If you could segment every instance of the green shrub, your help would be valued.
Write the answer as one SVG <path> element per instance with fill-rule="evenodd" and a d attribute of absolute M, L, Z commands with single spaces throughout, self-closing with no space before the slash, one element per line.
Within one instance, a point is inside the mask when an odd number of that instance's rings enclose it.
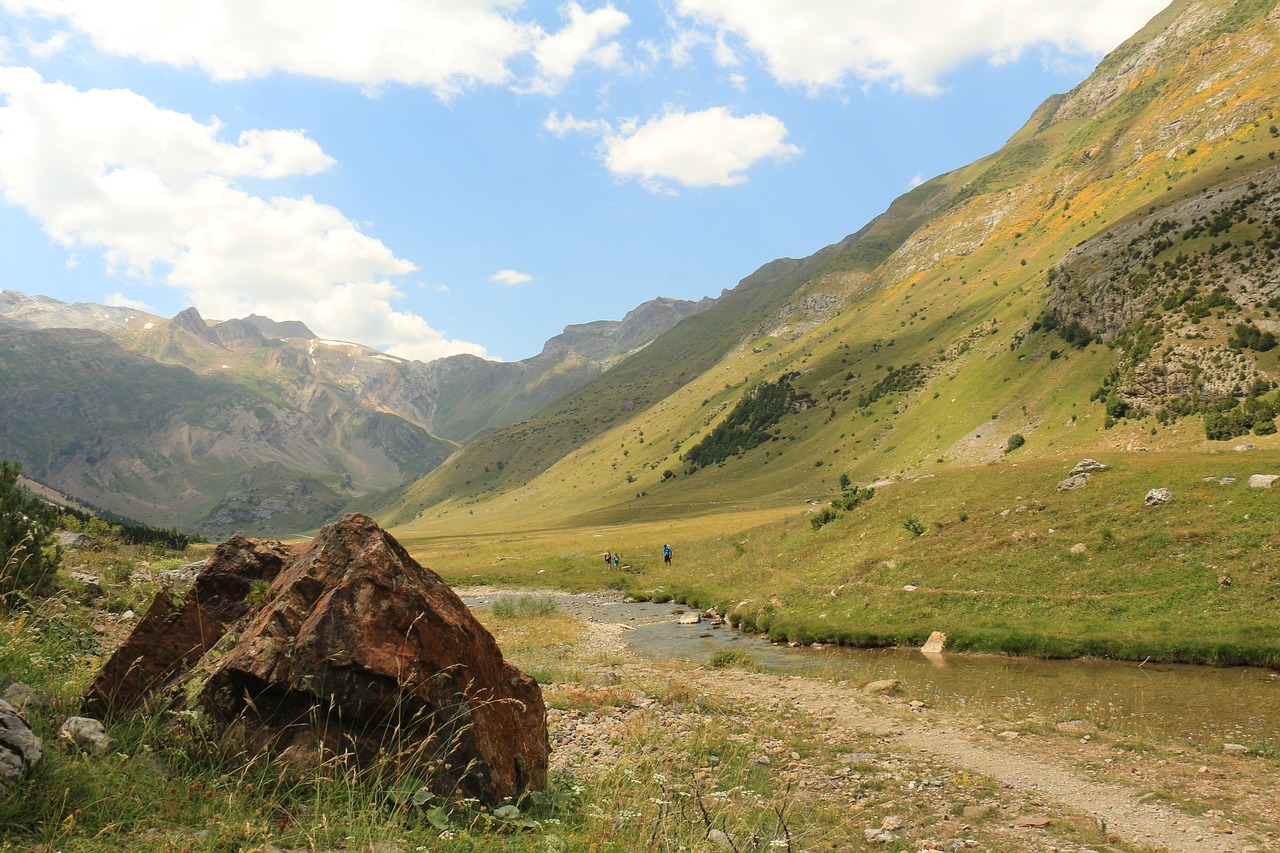
<path fill-rule="evenodd" d="M 1005 451 L 1007 453 L 1013 452 L 1025 444 L 1025 437 L 1019 433 L 1014 433 L 1008 440 Z"/>
<path fill-rule="evenodd" d="M 903 522 L 903 527 L 914 536 L 919 537 L 925 532 L 926 528 L 924 524 L 914 517 L 908 517 Z"/>
<path fill-rule="evenodd" d="M 28 592 L 40 592 L 48 587 L 61 560 L 61 552 L 54 541 L 55 515 L 50 506 L 17 485 L 20 465 L 0 460 L 0 604 L 6 604 Z"/>
<path fill-rule="evenodd" d="M 839 517 L 839 512 L 831 507 L 827 507 L 812 516 L 810 520 L 811 526 L 815 531 L 819 529 Z"/>

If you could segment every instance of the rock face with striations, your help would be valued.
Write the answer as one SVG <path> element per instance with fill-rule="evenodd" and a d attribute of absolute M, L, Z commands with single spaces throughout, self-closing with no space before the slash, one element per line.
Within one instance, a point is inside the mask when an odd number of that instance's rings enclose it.
<path fill-rule="evenodd" d="M 312 542 L 291 547 L 236 538 L 221 545 L 207 563 L 179 609 L 160 596 L 134 632 L 90 687 L 85 704 L 100 711 L 135 706 L 161 685 L 182 696 L 176 702 L 207 711 L 220 746 L 229 756 L 269 753 L 282 763 L 301 767 L 338 756 L 362 769 L 385 763 L 426 780 L 437 793 L 463 795 L 491 803 L 545 786 L 549 750 L 545 706 L 537 683 L 503 659 L 495 641 L 442 579 L 418 563 L 370 518 L 354 514 L 324 528 Z"/>

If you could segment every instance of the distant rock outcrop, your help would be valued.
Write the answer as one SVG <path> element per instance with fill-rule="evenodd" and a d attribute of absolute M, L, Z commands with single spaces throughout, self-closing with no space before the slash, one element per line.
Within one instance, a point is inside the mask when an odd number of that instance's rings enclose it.
<path fill-rule="evenodd" d="M 426 780 L 433 788 L 493 803 L 545 785 L 549 750 L 545 706 L 537 682 L 504 661 L 495 641 L 451 589 L 366 516 L 356 514 L 323 528 L 312 542 L 293 546 L 235 538 L 220 545 L 178 608 L 161 594 L 130 638 L 97 676 L 84 699 L 91 709 L 121 709 L 173 694 L 159 687 L 181 688 L 177 704 L 206 711 L 220 747 L 230 757 L 268 753 L 285 765 L 299 768 L 339 758 L 362 770 L 385 762 Z"/>

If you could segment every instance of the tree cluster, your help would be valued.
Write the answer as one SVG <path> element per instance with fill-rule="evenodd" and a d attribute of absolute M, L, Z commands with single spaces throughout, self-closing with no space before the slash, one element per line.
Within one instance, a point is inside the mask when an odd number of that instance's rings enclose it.
<path fill-rule="evenodd" d="M 698 443 L 685 452 L 683 459 L 688 464 L 690 472 L 720 462 L 778 437 L 772 430 L 787 414 L 804 410 L 811 405 L 812 396 L 793 387 L 790 382 L 799 374 L 789 372 L 773 382 L 763 383 L 745 394 L 726 418 Z"/>

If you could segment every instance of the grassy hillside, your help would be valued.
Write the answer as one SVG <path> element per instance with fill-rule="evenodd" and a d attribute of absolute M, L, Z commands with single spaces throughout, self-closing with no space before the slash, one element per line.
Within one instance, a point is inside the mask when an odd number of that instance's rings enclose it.
<path fill-rule="evenodd" d="M 1189 0 L 1172 5 L 1072 93 L 1048 100 L 1001 151 L 913 190 L 864 230 L 767 280 L 749 282 L 715 308 L 662 336 L 646 352 L 551 406 L 535 419 L 479 441 L 380 509 L 419 548 L 485 548 L 489 538 L 565 555 L 614 547 L 654 554 L 661 540 L 681 534 L 723 571 L 613 579 L 638 592 L 726 604 L 780 583 L 793 591 L 763 619 L 745 613 L 742 621 L 782 635 L 877 642 L 918 638 L 946 622 L 968 647 L 1056 653 L 1158 654 L 1200 660 L 1275 659 L 1272 646 L 1248 639 L 1271 618 L 1263 574 L 1247 587 L 1220 640 L 1169 596 L 1221 572 L 1254 572 L 1240 547 L 1210 543 L 1176 551 L 1184 574 L 1137 586 L 1128 552 L 1167 557 L 1151 520 L 1118 496 L 1095 505 L 1115 515 L 1071 516 L 1094 573 L 1067 586 L 1048 581 L 1063 555 L 1033 548 L 995 568 L 983 562 L 1007 535 L 998 525 L 970 524 L 975 539 L 952 543 L 932 526 L 1052 497 L 1057 474 L 1083 456 L 1107 457 L 1114 469 L 1191 489 L 1191 474 L 1240 476 L 1274 467 L 1277 352 L 1255 342 L 1277 323 L 1280 293 L 1268 274 L 1280 245 L 1279 115 L 1280 47 L 1265 4 Z M 894 548 L 933 560 L 967 592 L 892 600 L 871 595 L 864 607 L 833 609 L 820 624 L 814 590 L 830 593 L 829 570 L 890 589 L 899 578 L 871 574 L 865 561 L 895 562 Z M 807 513 L 837 497 L 843 484 L 886 484 L 867 508 L 888 540 L 841 520 L 820 531 L 829 551 L 797 553 L 783 578 L 764 558 L 717 540 L 766 538 L 764 553 L 782 555 L 813 534 Z M 802 399 L 741 451 L 699 468 L 687 454 L 734 412 L 785 376 Z M 1246 416 L 1255 450 L 1242 469 L 1216 474 L 1226 442 L 1208 440 L 1204 420 Z M 1037 623 L 1025 609 L 993 609 L 974 603 L 994 588 L 1056 602 Z M 1251 491 L 1244 537 L 1264 549 L 1274 541 L 1262 519 L 1269 492 Z M 570 574 L 535 577 L 573 585 L 603 581 Z M 924 534 L 901 539 L 907 516 L 924 524 Z M 1226 530 L 1237 517 L 1227 512 L 1203 530 Z M 516 563 L 504 564 L 503 580 L 523 581 Z M 769 534 L 751 530 L 764 516 L 779 526 Z M 971 495 L 981 506 L 966 510 L 954 497 Z M 1231 233 L 1208 231 L 1232 215 Z"/>

